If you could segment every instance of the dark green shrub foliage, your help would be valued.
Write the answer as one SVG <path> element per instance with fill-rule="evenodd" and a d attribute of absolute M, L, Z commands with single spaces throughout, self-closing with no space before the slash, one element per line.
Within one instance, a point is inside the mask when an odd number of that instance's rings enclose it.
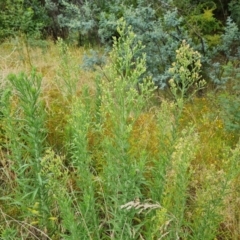
<path fill-rule="evenodd" d="M 233 19 L 238 26 L 239 28 L 240 26 L 240 2 L 236 0 L 232 0 L 228 5 L 229 6 L 229 10 L 231 14 L 232 19 Z"/>
<path fill-rule="evenodd" d="M 2 0 L 0 3 L 1 12 L 0 17 L 0 28 L 1 26 L 0 35 L 0 39 L 8 37 L 12 37 L 22 33 L 26 34 L 30 36 L 38 37 L 41 31 L 47 23 L 47 16 L 45 12 L 44 8 L 39 1 L 35 0 L 31 1 L 23 0 L 8 0 L 4 2 Z"/>

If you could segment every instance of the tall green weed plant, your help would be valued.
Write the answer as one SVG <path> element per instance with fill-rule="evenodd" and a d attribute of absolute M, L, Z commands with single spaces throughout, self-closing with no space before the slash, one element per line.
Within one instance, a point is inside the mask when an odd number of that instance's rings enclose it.
<path fill-rule="evenodd" d="M 58 88 L 59 88 L 66 98 L 70 98 L 76 94 L 77 86 L 77 82 L 79 81 L 80 69 L 78 65 L 72 61 L 72 57 L 67 44 L 60 38 L 58 38 L 57 45 L 59 53 L 59 57 L 60 65 L 58 71 L 58 78 L 56 79 Z"/>
<path fill-rule="evenodd" d="M 83 239 L 100 239 L 101 228 L 99 230 L 100 222 L 99 215 L 99 210 L 97 207 L 97 199 L 96 192 L 97 190 L 95 176 L 95 171 L 93 167 L 93 162 L 90 154 L 88 150 L 88 136 L 91 119 L 90 110 L 91 108 L 87 100 L 89 97 L 89 93 L 86 88 L 82 101 L 81 99 L 76 100 L 72 107 L 71 116 L 68 123 L 69 125 L 69 147 L 71 160 L 70 165 L 75 176 L 77 176 L 76 180 L 76 186 L 80 191 L 75 193 L 74 188 L 68 196 L 70 202 L 66 211 L 66 206 L 60 210 L 64 219 L 71 213 L 73 217 L 77 210 L 80 220 L 73 224 L 70 222 L 66 226 L 71 236 L 70 240 L 75 237 Z M 60 207 L 66 201 L 63 197 L 58 200 L 63 200 L 64 202 L 60 202 Z M 74 199 L 78 199 L 76 204 Z M 68 212 L 66 216 L 64 214 Z"/>
<path fill-rule="evenodd" d="M 45 183 L 41 173 L 41 160 L 45 147 L 46 132 L 45 129 L 45 114 L 42 102 L 40 99 L 41 89 L 41 82 L 42 78 L 33 70 L 29 76 L 24 73 L 17 75 L 9 75 L 9 87 L 3 96 L 2 100 L 4 104 L 3 112 L 4 118 L 5 146 L 8 150 L 8 156 L 11 161 L 11 168 L 15 175 L 15 179 L 17 186 L 16 191 L 11 199 L 11 203 L 16 205 L 20 212 L 22 217 L 27 216 L 31 217 L 31 211 L 27 210 L 37 202 L 39 203 L 39 213 L 40 218 L 39 225 L 43 227 L 46 223 L 49 210 L 48 207 L 48 195 L 45 187 Z"/>
<path fill-rule="evenodd" d="M 172 67 L 168 69 L 172 77 L 169 81 L 170 88 L 174 98 L 177 103 L 179 108 L 182 109 L 183 107 L 183 103 L 186 99 L 190 99 L 199 91 L 203 89 L 206 84 L 206 82 L 202 77 L 200 73 L 201 71 L 201 56 L 198 52 L 193 50 L 184 40 L 182 44 L 178 50 L 176 50 L 176 61 L 172 63 Z"/>
<path fill-rule="evenodd" d="M 99 130 L 104 134 L 101 144 L 104 153 L 103 157 L 105 162 L 102 173 L 98 176 L 102 179 L 102 187 L 104 192 L 104 196 L 105 212 L 105 219 L 107 227 L 106 232 L 115 239 L 137 239 L 140 235 L 139 229 L 141 225 L 140 222 L 133 223 L 135 216 L 134 211 L 124 211 L 121 206 L 136 199 L 142 199 L 143 195 L 141 188 L 146 184 L 144 175 L 146 163 L 146 156 L 143 152 L 138 159 L 129 157 L 130 146 L 128 141 L 133 127 L 134 121 L 147 106 L 148 101 L 152 94 L 154 89 L 153 84 L 150 79 L 145 79 L 143 83 L 139 85 L 139 79 L 146 70 L 145 61 L 145 56 L 143 55 L 135 59 L 136 55 L 142 48 L 141 42 L 134 42 L 135 35 L 132 31 L 130 27 L 127 27 L 125 22 L 121 21 L 118 29 L 120 37 L 119 39 L 114 39 L 113 49 L 110 54 L 110 62 L 106 69 L 105 76 L 100 83 L 99 87 L 101 91 L 99 111 L 101 124 L 107 124 L 108 131 L 104 131 L 104 128 L 99 126 Z"/>

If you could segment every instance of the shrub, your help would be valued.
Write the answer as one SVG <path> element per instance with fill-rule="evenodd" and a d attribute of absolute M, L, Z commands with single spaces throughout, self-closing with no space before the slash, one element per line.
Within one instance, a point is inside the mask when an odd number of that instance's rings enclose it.
<path fill-rule="evenodd" d="M 240 6 L 239 2 L 235 0 L 231 0 L 228 4 L 229 9 L 231 18 L 235 21 L 234 22 L 238 25 L 239 28 L 240 26 L 240 13 L 239 15 Z"/>
<path fill-rule="evenodd" d="M 35 0 L 30 3 L 26 1 L 22 0 L 16 0 L 12 1 L 5 1 L 5 3 L 1 3 L 2 13 L 0 19 L 0 23 L 2 26 L 0 33 L 0 39 L 3 39 L 7 37 L 15 37 L 20 34 L 25 34 L 32 37 L 38 38 L 42 30 L 46 23 L 46 19 L 44 18 L 46 15 L 44 9 L 39 2 Z"/>

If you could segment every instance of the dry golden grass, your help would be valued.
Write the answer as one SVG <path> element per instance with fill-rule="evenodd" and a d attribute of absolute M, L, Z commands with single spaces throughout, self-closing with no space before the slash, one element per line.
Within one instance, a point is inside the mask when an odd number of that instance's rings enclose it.
<path fill-rule="evenodd" d="M 32 67 L 36 68 L 37 72 L 41 73 L 43 80 L 43 88 L 51 87 L 56 84 L 57 73 L 61 66 L 60 65 L 61 56 L 57 47 L 58 46 L 51 41 L 46 42 L 46 47 L 43 48 L 39 47 L 27 47 L 23 44 L 16 45 L 15 43 L 7 42 L 2 44 L 0 50 L 0 63 L 1 79 L 5 79 L 8 74 L 12 73 L 27 72 L 31 71 Z M 78 86 L 80 87 L 85 83 L 89 84 L 90 89 L 94 86 L 93 81 L 95 77 L 95 73 L 91 72 L 82 71 L 80 66 L 85 52 L 88 52 L 88 49 L 75 47 L 70 47 L 69 50 L 72 58 L 70 62 L 79 63 L 79 79 Z"/>

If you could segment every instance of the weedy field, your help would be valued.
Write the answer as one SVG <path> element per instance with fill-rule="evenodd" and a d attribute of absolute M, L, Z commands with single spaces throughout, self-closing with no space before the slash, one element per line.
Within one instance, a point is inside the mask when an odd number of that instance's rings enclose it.
<path fill-rule="evenodd" d="M 82 59 L 88 49 L 69 46 L 59 39 L 56 44 L 49 41 L 42 47 L 29 47 L 19 40 L 18 44 L 9 42 L 1 44 L 0 53 L 1 80 L 0 157 L 0 235 L 3 240 L 14 239 L 124 239 L 171 239 L 238 240 L 240 235 L 240 212 L 239 208 L 240 196 L 240 179 L 239 104 L 229 85 L 227 89 L 219 91 L 205 90 L 200 96 L 193 91 L 191 96 L 186 97 L 181 91 L 187 91 L 189 86 L 189 72 L 184 68 L 182 78 L 187 84 L 180 87 L 175 84 L 175 76 L 182 71 L 177 59 L 172 70 L 173 76 L 169 89 L 171 97 L 167 97 L 154 86 L 150 77 L 139 80 L 146 69 L 146 60 L 144 55 L 132 61 L 134 54 L 142 47 L 140 43 L 132 47 L 134 34 L 130 33 L 115 41 L 106 66 L 95 71 L 84 71 L 81 67 Z M 201 73 L 196 66 L 191 79 Z M 183 43 L 176 55 L 189 46 Z M 208 86 L 198 85 L 197 90 Z M 196 54 L 189 49 L 190 54 Z"/>

